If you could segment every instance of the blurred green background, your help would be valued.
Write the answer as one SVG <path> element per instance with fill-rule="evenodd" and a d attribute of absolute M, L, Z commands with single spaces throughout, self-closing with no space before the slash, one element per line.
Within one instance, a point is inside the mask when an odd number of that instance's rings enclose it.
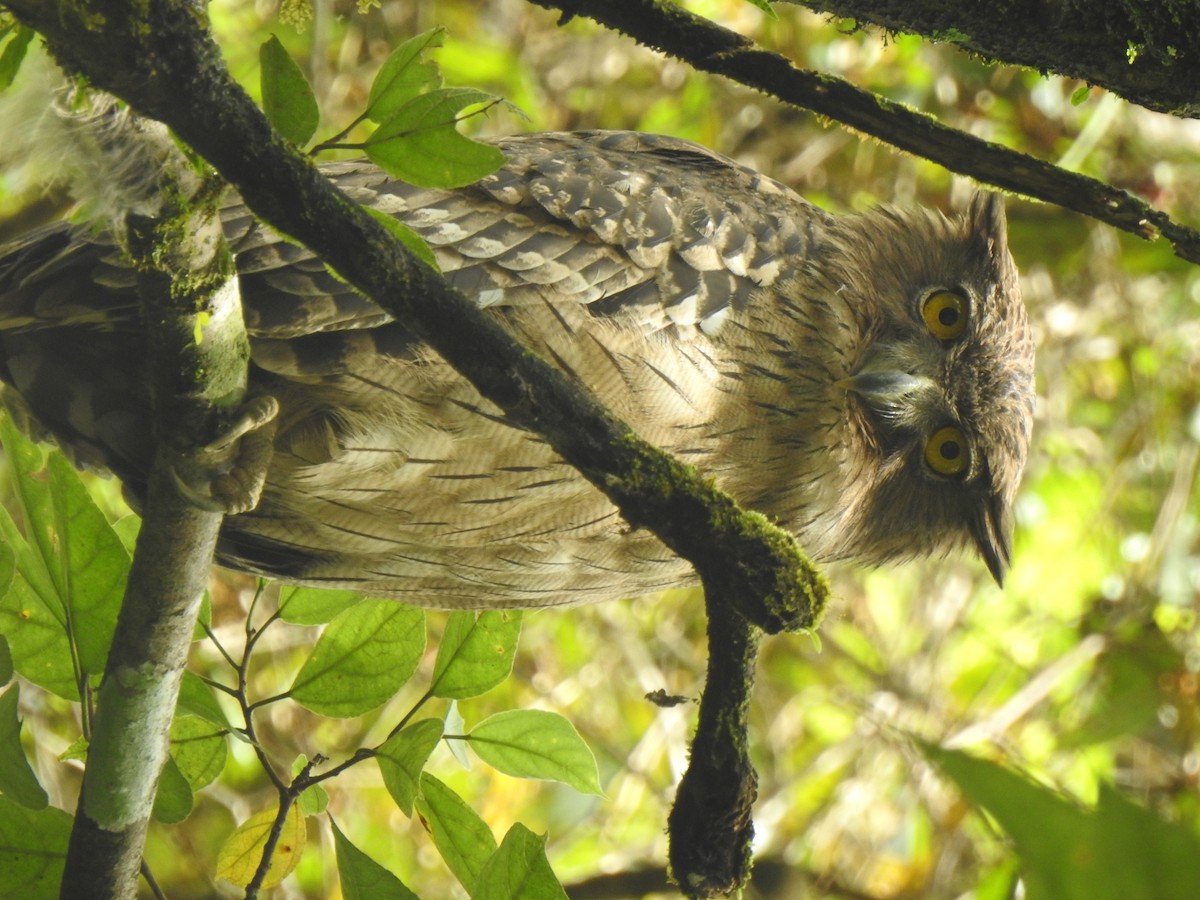
<path fill-rule="evenodd" d="M 971 809 L 911 744 L 912 735 L 1005 761 L 1089 804 L 1105 782 L 1166 817 L 1199 829 L 1200 557 L 1196 515 L 1200 424 L 1200 270 L 1174 259 L 1167 245 L 1146 243 L 1059 209 L 1011 197 L 1010 240 L 1039 348 L 1036 440 L 1018 504 L 1015 564 L 1003 593 L 975 560 L 953 558 L 879 570 L 831 569 L 836 593 L 817 644 L 803 635 L 770 638 L 763 649 L 753 712 L 753 756 L 762 783 L 755 813 L 757 854 L 775 864 L 771 897 L 934 898 L 1006 896 L 1015 859 L 999 829 Z M 449 83 L 476 86 L 505 97 L 529 117 L 499 108 L 467 125 L 475 133 L 594 128 L 634 128 L 691 138 L 774 176 L 831 211 L 862 209 L 883 201 L 960 209 L 974 185 L 939 168 L 743 88 L 694 72 L 581 19 L 559 28 L 556 15 L 516 0 L 428 0 L 359 8 L 353 0 L 317 1 L 311 20 L 254 0 L 213 0 L 209 11 L 233 74 L 257 92 L 259 44 L 274 32 L 307 70 L 323 109 L 321 136 L 337 132 L 363 108 L 370 79 L 393 45 L 436 24 L 448 29 L 447 45 L 436 54 Z M 661 710 L 643 698 L 651 690 L 698 697 L 705 668 L 703 603 L 698 593 L 683 592 L 528 615 L 513 679 L 459 709 L 470 724 L 501 708 L 543 707 L 570 717 L 597 754 L 606 798 L 583 797 L 563 785 L 517 781 L 480 766 L 465 772 L 443 747 L 431 769 L 469 799 L 500 836 L 514 820 L 549 835 L 550 860 L 563 883 L 665 864 L 665 822 L 694 724 L 694 704 Z M 782 5 L 773 21 L 743 0 L 705 0 L 686 5 L 808 66 L 926 111 L 941 121 L 1131 190 L 1191 225 L 1198 221 L 1200 124 L 1149 112 L 1071 81 L 976 62 L 947 45 L 884 35 Z M 216 849 L 232 827 L 268 801 L 269 787 L 244 746 L 232 741 L 235 761 L 182 827 L 152 828 L 147 860 L 172 898 L 207 897 Z M 331 784 L 331 809 L 346 835 L 426 898 L 463 896 L 420 828 L 396 810 L 372 765 L 363 765 Z M 331 721 L 284 702 L 261 720 L 260 735 L 284 760 L 298 752 L 337 758 L 382 737 L 416 696 L 403 697 L 365 720 Z M 21 693 L 41 773 L 57 805 L 73 808 L 78 774 L 53 760 L 78 734 L 71 709 L 31 688 Z M 327 822 L 313 818 L 305 861 L 275 897 L 340 897 Z M 251 674 L 260 697 L 285 688 L 314 636 L 310 629 L 278 627 Z M 1 213 L 10 232 L 61 208 L 61 199 L 33 193 L 19 165 L 3 175 Z M 214 625 L 232 646 L 239 643 L 249 582 L 229 575 L 214 585 Z M 198 671 L 222 673 L 216 654 L 200 643 L 193 658 Z M 116 486 L 96 479 L 104 504 L 119 515 Z"/>

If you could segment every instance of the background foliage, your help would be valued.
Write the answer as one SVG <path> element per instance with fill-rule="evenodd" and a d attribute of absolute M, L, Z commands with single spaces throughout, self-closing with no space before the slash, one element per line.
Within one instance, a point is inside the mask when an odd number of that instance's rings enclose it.
<path fill-rule="evenodd" d="M 755 815 L 764 897 L 1008 897 L 1017 864 L 1004 813 L 975 813 L 910 737 L 1001 760 L 1070 798 L 1119 820 L 1122 798 L 1200 832 L 1200 648 L 1196 618 L 1200 580 L 1196 477 L 1200 451 L 1200 274 L 1168 251 L 1043 205 L 1010 200 L 1011 239 L 1039 346 L 1037 426 L 1033 454 L 1019 501 L 1015 567 L 1002 593 L 973 560 L 951 559 L 874 571 L 835 568 L 836 599 L 821 631 L 821 647 L 798 635 L 773 638 L 764 647 L 754 705 L 754 754 L 761 781 Z M 449 83 L 475 86 L 508 99 L 530 119 L 500 105 L 467 126 L 478 133 L 613 127 L 663 132 L 696 140 L 777 177 L 830 210 L 855 210 L 881 202 L 959 206 L 972 186 L 938 168 L 657 56 L 582 20 L 558 28 L 555 15 L 514 0 L 387 2 L 376 8 L 318 2 L 312 20 L 281 25 L 271 3 L 213 0 L 210 13 L 234 74 L 257 91 L 260 45 L 274 32 L 314 85 L 322 114 L 317 138 L 339 131 L 365 107 L 370 80 L 392 46 L 435 25 L 445 26 L 449 37 L 437 56 Z M 565 884 L 664 864 L 663 825 L 685 757 L 695 707 L 659 708 L 643 698 L 649 690 L 696 697 L 705 671 L 703 607 L 698 594 L 683 592 L 526 616 L 512 679 L 459 707 L 471 724 L 504 710 L 538 707 L 570 718 L 597 756 L 605 797 L 584 794 L 562 784 L 515 779 L 478 764 L 464 771 L 444 744 L 434 751 L 430 771 L 466 798 L 499 838 L 517 821 L 547 838 L 551 864 Z M 1200 124 L 1151 113 L 1074 82 L 979 64 L 948 45 L 882 35 L 785 7 L 774 21 L 741 0 L 697 0 L 690 7 L 811 66 L 922 109 L 955 126 L 1115 183 L 1188 220 L 1188 199 L 1200 196 Z M 212 897 L 218 849 L 232 830 L 271 800 L 270 786 L 245 744 L 229 741 L 229 761 L 181 825 L 152 826 L 146 859 L 171 897 Z M 351 767 L 330 786 L 329 806 L 340 831 L 425 898 L 462 895 L 419 822 L 398 811 L 373 765 Z M 326 718 L 294 703 L 275 703 L 259 720 L 259 739 L 280 758 L 344 757 L 379 740 L 420 696 L 417 689 L 352 720 Z M 27 751 L 53 805 L 72 810 L 78 785 L 77 765 L 59 760 L 80 735 L 76 708 L 25 683 L 19 698 Z M 317 635 L 310 626 L 278 624 L 258 642 L 248 686 L 266 698 L 290 686 Z M 338 897 L 334 834 L 324 817 L 308 819 L 309 849 L 273 897 Z M 212 628 L 225 647 L 241 647 L 253 584 L 223 573 L 212 585 Z M 10 233 L 60 205 L 25 193 L 16 168 L 2 182 Z M 430 612 L 430 646 L 417 663 L 416 684 L 429 684 L 447 615 Z M 193 670 L 220 679 L 226 663 L 209 643 L 195 644 Z M 93 479 L 101 507 L 114 519 L 122 514 L 114 484 Z M 1154 836 L 1148 825 L 1129 834 L 1134 850 Z M 1043 822 L 1047 794 L 1026 808 Z"/>

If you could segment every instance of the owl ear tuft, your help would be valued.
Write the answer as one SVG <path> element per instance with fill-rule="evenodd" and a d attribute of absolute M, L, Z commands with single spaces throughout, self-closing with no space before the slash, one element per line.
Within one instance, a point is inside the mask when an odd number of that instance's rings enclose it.
<path fill-rule="evenodd" d="M 1003 197 L 997 193 L 980 191 L 973 194 L 967 210 L 966 221 L 972 236 L 977 238 L 997 257 L 1002 256 L 1007 249 L 1007 223 Z"/>

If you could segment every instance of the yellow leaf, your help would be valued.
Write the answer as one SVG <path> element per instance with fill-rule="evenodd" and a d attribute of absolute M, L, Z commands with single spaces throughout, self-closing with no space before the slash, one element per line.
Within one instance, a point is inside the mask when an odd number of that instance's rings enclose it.
<path fill-rule="evenodd" d="M 253 815 L 228 837 L 218 853 L 216 877 L 244 887 L 251 881 L 260 864 L 267 839 L 277 814 L 277 808 L 269 808 Z M 270 888 L 275 886 L 296 868 L 305 845 L 306 829 L 304 820 L 294 804 L 288 811 L 280 840 L 276 846 L 262 888 Z"/>

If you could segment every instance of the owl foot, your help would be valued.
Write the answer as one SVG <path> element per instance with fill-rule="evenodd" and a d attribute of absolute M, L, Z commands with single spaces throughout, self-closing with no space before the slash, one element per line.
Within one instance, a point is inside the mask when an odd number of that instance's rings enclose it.
<path fill-rule="evenodd" d="M 277 400 L 271 396 L 258 396 L 246 402 L 232 424 L 214 441 L 200 449 L 193 460 L 195 467 L 209 479 L 204 488 L 197 488 L 184 479 L 177 470 L 172 470 L 177 488 L 184 497 L 200 509 L 231 515 L 247 512 L 257 506 L 265 483 L 267 470 L 272 455 L 279 407 Z"/>

